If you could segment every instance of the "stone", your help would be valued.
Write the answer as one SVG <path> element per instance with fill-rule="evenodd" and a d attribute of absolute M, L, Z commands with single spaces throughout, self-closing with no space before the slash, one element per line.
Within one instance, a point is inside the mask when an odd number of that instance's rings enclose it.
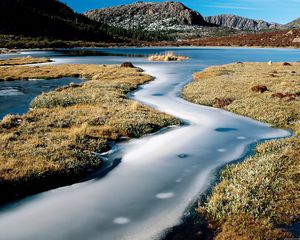
<path fill-rule="evenodd" d="M 121 64 L 121 67 L 128 68 L 135 68 L 135 66 L 130 62 L 125 62 Z"/>
<path fill-rule="evenodd" d="M 216 107 L 220 108 L 224 108 L 224 107 L 229 105 L 235 100 L 231 98 L 215 98 L 213 102 L 213 105 Z"/>
<path fill-rule="evenodd" d="M 251 86 L 251 90 L 254 92 L 264 93 L 264 92 L 268 90 L 268 88 L 264 85 L 256 85 L 252 87 Z"/>
<path fill-rule="evenodd" d="M 275 93 L 271 95 L 272 97 L 277 98 L 275 97 L 280 98 L 284 98 L 285 95 L 282 93 Z"/>
<path fill-rule="evenodd" d="M 300 43 L 300 37 L 296 37 L 298 38 L 294 38 L 292 42 L 295 43 Z"/>

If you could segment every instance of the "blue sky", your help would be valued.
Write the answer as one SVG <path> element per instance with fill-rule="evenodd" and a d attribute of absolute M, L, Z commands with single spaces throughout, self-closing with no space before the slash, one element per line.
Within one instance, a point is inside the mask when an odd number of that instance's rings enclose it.
<path fill-rule="evenodd" d="M 256 19 L 261 19 L 272 22 L 287 23 L 295 19 L 300 17 L 300 0 L 182 0 L 181 2 L 187 6 L 193 9 L 198 11 L 205 16 L 221 14 L 225 13 L 228 14 L 234 14 Z M 83 12 L 92 9 L 132 3 L 137 1 L 135 0 L 67 0 L 61 0 L 76 11 L 83 13 Z M 159 2 L 163 2 L 163 0 L 151 0 L 152 3 L 154 1 Z"/>

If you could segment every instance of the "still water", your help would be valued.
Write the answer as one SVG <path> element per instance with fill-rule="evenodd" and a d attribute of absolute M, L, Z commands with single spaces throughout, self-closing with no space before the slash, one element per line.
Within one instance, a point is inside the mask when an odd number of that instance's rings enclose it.
<path fill-rule="evenodd" d="M 197 105 L 187 102 L 180 97 L 180 91 L 184 84 L 191 80 L 193 73 L 211 65 L 216 65 L 239 61 L 298 61 L 300 57 L 299 50 L 283 49 L 240 49 L 218 48 L 192 48 L 188 49 L 178 48 L 167 49 L 163 48 L 144 48 L 140 49 L 93 49 L 93 56 L 65 51 L 41 52 L 27 52 L 23 55 L 48 56 L 58 63 L 78 63 L 119 64 L 125 61 L 130 61 L 157 79 L 134 92 L 131 97 L 158 110 L 171 114 L 186 121 L 188 125 L 181 127 L 174 127 L 162 132 L 139 139 L 135 139 L 118 145 L 118 152 L 108 156 L 110 162 L 117 158 L 119 163 L 114 169 L 104 176 L 84 182 L 38 194 L 20 201 L 13 205 L 5 206 L 0 209 L 0 239 L 17 240 L 49 239 L 54 240 L 82 239 L 93 240 L 128 239 L 159 239 L 164 230 L 178 223 L 188 208 L 195 200 L 198 194 L 206 190 L 213 178 L 216 169 L 247 154 L 250 145 L 261 140 L 289 136 L 290 132 L 271 128 L 264 124 L 217 109 Z M 146 55 L 159 52 L 172 51 L 178 54 L 189 56 L 189 60 L 185 62 L 161 63 L 151 63 L 146 60 Z"/>
<path fill-rule="evenodd" d="M 26 80 L 16 81 L 0 82 L 0 119 L 2 119 L 5 115 L 10 114 L 21 114 L 27 112 L 31 102 L 36 96 L 44 92 L 48 92 L 58 87 L 67 85 L 71 83 L 79 83 L 83 81 L 81 79 L 67 77 L 65 78 L 46 80 Z"/>

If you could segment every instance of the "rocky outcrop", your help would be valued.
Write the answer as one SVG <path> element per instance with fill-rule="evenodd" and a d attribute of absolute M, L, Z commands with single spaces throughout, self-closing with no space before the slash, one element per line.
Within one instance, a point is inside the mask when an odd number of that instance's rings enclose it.
<path fill-rule="evenodd" d="M 285 27 L 290 28 L 300 28 L 300 18 L 297 19 L 285 25 Z"/>
<path fill-rule="evenodd" d="M 214 24 L 218 26 L 241 30 L 248 30 L 255 31 L 267 29 L 274 29 L 279 28 L 282 26 L 280 24 L 274 23 L 270 23 L 265 21 L 259 20 L 255 20 L 238 16 L 234 15 L 228 15 L 224 14 L 226 15 L 221 15 L 204 17 L 205 21 L 209 23 Z"/>
<path fill-rule="evenodd" d="M 254 92 L 265 93 L 263 92 L 268 91 L 268 88 L 264 85 L 256 85 L 252 87 L 251 86 L 251 90 Z"/>
<path fill-rule="evenodd" d="M 86 16 L 93 20 L 105 23 L 111 26 L 121 27 L 127 29 L 159 30 L 171 30 L 169 29 L 180 30 L 197 26 L 204 26 L 209 25 L 204 20 L 201 14 L 188 8 L 180 2 L 165 2 L 161 3 L 155 2 L 137 2 L 132 4 L 100 9 L 91 10 L 85 13 Z"/>

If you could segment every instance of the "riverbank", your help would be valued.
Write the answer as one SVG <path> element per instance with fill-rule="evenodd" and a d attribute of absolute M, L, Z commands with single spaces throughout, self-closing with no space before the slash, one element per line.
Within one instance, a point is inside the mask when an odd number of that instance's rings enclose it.
<path fill-rule="evenodd" d="M 48 65 L 46 66 L 25 66 L 0 68 L 0 78 L 17 80 L 28 79 L 46 79 L 75 76 L 84 78 L 88 80 L 81 84 L 73 84 L 39 96 L 32 101 L 30 111 L 23 115 L 8 115 L 0 123 L 0 181 L 1 203 L 11 199 L 79 181 L 101 167 L 102 163 L 95 153 L 106 152 L 110 147 L 110 142 L 119 141 L 123 139 L 139 137 L 156 131 L 167 126 L 181 124 L 178 120 L 168 115 L 158 112 L 127 98 L 128 93 L 136 89 L 140 85 L 152 80 L 151 76 L 142 73 L 140 69 L 116 66 L 94 65 Z"/>
<path fill-rule="evenodd" d="M 199 205 L 199 213 L 208 219 L 216 230 L 216 239 L 274 239 L 292 236 L 278 226 L 288 225 L 299 220 L 299 197 L 300 136 L 300 117 L 299 113 L 300 105 L 299 97 L 300 93 L 299 79 L 300 63 L 236 63 L 223 66 L 208 68 L 204 71 L 194 75 L 195 80 L 183 89 L 184 98 L 195 103 L 222 108 L 229 111 L 268 123 L 275 127 L 292 129 L 295 135 L 288 139 L 275 140 L 257 145 L 255 156 L 247 158 L 244 162 L 226 167 L 221 173 L 221 181 L 214 188 L 206 203 Z"/>
<path fill-rule="evenodd" d="M 299 36 L 300 32 L 300 29 L 291 29 L 293 30 L 286 29 L 288 30 L 283 30 L 267 32 L 260 32 L 247 34 L 243 34 L 215 37 L 209 37 L 189 39 L 184 39 L 176 41 L 171 42 L 154 42 L 147 45 L 151 46 L 186 46 L 219 47 L 249 47 L 272 48 L 300 48 L 300 40 Z"/>
<path fill-rule="evenodd" d="M 18 50 L 5 48 L 0 48 L 0 55 L 11 54 L 18 54 L 19 53 Z"/>
<path fill-rule="evenodd" d="M 152 41 L 146 41 L 130 39 L 127 39 L 122 42 L 113 42 L 109 43 L 103 42 L 79 41 L 54 40 L 35 38 L 21 37 L 14 40 L 9 39 L 0 41 L 0 47 L 5 48 L 2 53 L 8 53 L 17 49 L 44 49 L 67 48 L 76 48 L 80 47 L 85 48 L 92 47 L 90 48 L 101 47 L 107 48 L 114 47 L 240 47 L 277 48 L 300 48 L 300 29 L 288 29 L 284 30 L 270 31 L 265 32 L 247 33 L 242 32 L 238 34 L 222 36 L 206 37 L 187 39 Z"/>
<path fill-rule="evenodd" d="M 116 42 L 109 43 L 105 42 L 95 41 L 72 40 L 53 39 L 43 38 L 39 38 L 19 36 L 15 36 L 11 37 L 10 35 L 0 35 L 0 47 L 3 50 L 0 50 L 0 54 L 7 54 L 18 53 L 18 49 L 38 49 L 45 48 L 43 49 L 56 48 L 62 48 L 85 47 L 108 47 L 113 45 L 117 46 L 119 44 Z"/>

